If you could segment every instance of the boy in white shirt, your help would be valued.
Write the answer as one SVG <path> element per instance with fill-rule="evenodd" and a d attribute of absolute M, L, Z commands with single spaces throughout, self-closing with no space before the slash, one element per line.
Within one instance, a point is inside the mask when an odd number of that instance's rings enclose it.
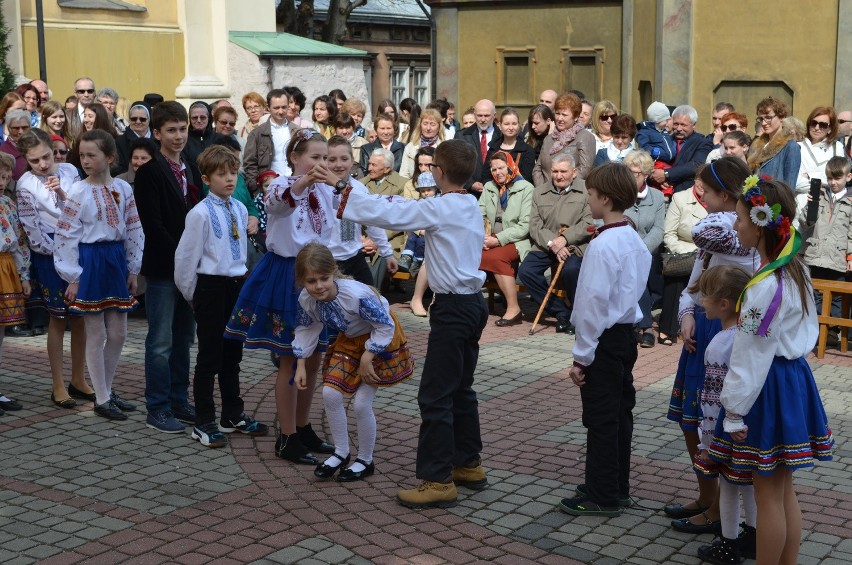
<path fill-rule="evenodd" d="M 587 432 L 586 483 L 578 486 L 576 497 L 563 499 L 559 505 L 561 510 L 572 515 L 618 516 L 622 507 L 630 506 L 629 481 L 632 429 L 632 408 L 636 405 L 632 371 L 637 358 L 637 342 L 633 327 L 643 318 L 638 303 L 646 286 L 651 264 L 651 256 L 631 221 L 622 213 L 635 203 L 635 181 L 628 167 L 619 163 L 608 163 L 591 171 L 585 180 L 592 217 L 605 223 L 596 230 L 583 258 L 571 322 L 577 328 L 570 379 L 580 388 L 583 409 L 582 420 Z"/>
<path fill-rule="evenodd" d="M 266 435 L 269 426 L 255 421 L 243 412 L 244 405 L 240 396 L 239 375 L 243 346 L 241 341 L 223 339 L 224 329 L 246 277 L 247 243 L 246 230 L 248 217 L 244 204 L 230 197 L 236 186 L 239 158 L 224 146 L 211 146 L 200 154 L 197 161 L 204 182 L 209 186 L 209 194 L 186 215 L 186 227 L 175 253 L 175 284 L 192 307 L 197 325 L 198 352 L 193 385 L 196 419 L 192 437 L 211 449 L 228 445 L 226 433 L 237 431 L 254 436 Z M 217 373 L 222 401 L 222 417 L 218 427 L 215 421 L 214 383 Z"/>

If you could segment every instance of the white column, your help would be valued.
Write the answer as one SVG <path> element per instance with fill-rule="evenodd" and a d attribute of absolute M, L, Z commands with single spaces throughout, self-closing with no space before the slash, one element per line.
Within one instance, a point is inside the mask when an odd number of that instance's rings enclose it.
<path fill-rule="evenodd" d="M 8 29 L 9 33 L 7 41 L 9 46 L 9 50 L 6 56 L 6 61 L 13 72 L 21 79 L 24 74 L 23 52 L 22 43 L 22 27 L 20 6 L 18 1 L 3 1 L 2 7 L 5 24 Z"/>
<path fill-rule="evenodd" d="M 185 77 L 177 87 L 175 93 L 177 99 L 182 102 L 201 99 L 210 100 L 230 97 L 230 91 L 227 82 L 227 58 L 228 30 L 225 0 L 178 0 L 178 19 L 184 34 Z"/>

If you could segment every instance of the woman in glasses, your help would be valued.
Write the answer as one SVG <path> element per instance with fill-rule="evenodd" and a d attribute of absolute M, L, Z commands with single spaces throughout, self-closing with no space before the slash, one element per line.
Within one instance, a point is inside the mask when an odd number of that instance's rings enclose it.
<path fill-rule="evenodd" d="M 243 126 L 240 132 L 240 137 L 247 138 L 252 130 L 269 119 L 268 105 L 265 99 L 257 92 L 249 92 L 242 97 L 242 103 L 244 110 L 247 114 L 248 120 Z"/>
<path fill-rule="evenodd" d="M 214 129 L 217 137 L 221 136 L 231 138 L 238 142 L 242 151 L 245 146 L 246 139 L 238 136 L 236 132 L 237 112 L 233 107 L 223 105 L 218 107 L 213 113 Z"/>
<path fill-rule="evenodd" d="M 188 132 L 188 137 L 185 149 L 183 154 L 191 163 L 195 164 L 200 153 L 212 144 L 214 134 L 210 107 L 206 102 L 200 101 L 196 101 L 191 104 L 189 110 L 189 118 L 190 122 Z"/>
<path fill-rule="evenodd" d="M 533 185 L 539 186 L 550 182 L 553 157 L 559 154 L 570 154 L 575 161 L 578 178 L 584 179 L 592 167 L 596 153 L 594 135 L 583 126 L 578 119 L 582 109 L 581 99 L 572 93 L 566 93 L 557 97 L 554 106 L 555 126 L 552 132 L 546 136 L 542 144 L 540 153 L 533 170 Z"/>
<path fill-rule="evenodd" d="M 801 161 L 798 180 L 795 186 L 797 194 L 797 205 L 802 206 L 806 201 L 812 179 L 819 179 L 824 186 L 827 182 L 825 171 L 827 162 L 834 156 L 845 156 L 842 144 L 838 139 L 839 125 L 835 109 L 829 106 L 819 106 L 812 110 L 805 124 L 806 128 L 805 139 L 799 142 Z"/>
<path fill-rule="evenodd" d="M 596 141 L 596 147 L 595 152 L 607 147 L 607 143 L 612 140 L 611 127 L 618 115 L 618 108 L 610 100 L 602 100 L 594 105 L 592 114 L 591 127 L 593 133 Z"/>
<path fill-rule="evenodd" d="M 152 139 L 157 146 L 160 145 L 153 140 L 150 128 L 151 117 L 150 113 L 150 109 L 144 102 L 138 101 L 132 104 L 129 113 L 129 124 L 124 133 L 118 136 L 116 139 L 118 159 L 118 167 L 123 173 L 130 169 L 132 151 L 131 146 L 135 140 L 142 138 Z"/>
<path fill-rule="evenodd" d="M 801 164 L 801 150 L 794 137 L 790 134 L 784 132 L 782 128 L 782 120 L 789 115 L 789 109 L 784 102 L 770 96 L 760 101 L 757 106 L 758 137 L 752 143 L 748 158 L 748 165 L 754 173 L 770 176 L 774 179 L 782 181 L 792 187 L 796 187 Z"/>

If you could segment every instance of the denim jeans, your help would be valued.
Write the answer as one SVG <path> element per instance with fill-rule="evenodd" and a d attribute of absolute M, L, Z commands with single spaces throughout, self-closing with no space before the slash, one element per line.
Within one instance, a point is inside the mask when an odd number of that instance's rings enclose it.
<path fill-rule="evenodd" d="M 188 400 L 190 358 L 189 351 L 194 339 L 195 323 L 191 307 L 179 292 L 172 279 L 146 277 L 147 287 L 145 297 L 145 303 L 148 322 L 148 331 L 145 344 L 146 405 L 149 412 L 171 409 L 171 407 L 184 405 Z"/>

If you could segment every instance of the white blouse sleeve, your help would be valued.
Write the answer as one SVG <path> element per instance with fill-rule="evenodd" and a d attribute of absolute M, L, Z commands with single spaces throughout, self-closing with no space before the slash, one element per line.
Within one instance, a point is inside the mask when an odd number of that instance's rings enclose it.
<path fill-rule="evenodd" d="M 314 352 L 318 343 L 320 335 L 324 326 L 323 322 L 316 317 L 316 312 L 309 306 L 310 298 L 307 291 L 303 290 L 299 297 L 296 315 L 296 323 L 294 335 L 294 339 L 291 346 L 294 357 L 298 359 L 305 359 L 311 356 Z"/>
<path fill-rule="evenodd" d="M 132 188 L 125 182 L 118 179 L 114 181 L 116 188 L 119 188 L 124 202 L 124 218 L 126 230 L 125 240 L 124 244 L 127 264 L 129 274 L 138 275 L 141 269 L 142 258 L 144 246 L 144 234 L 136 205 Z"/>
<path fill-rule="evenodd" d="M 85 184 L 81 187 L 76 183 L 73 191 L 67 195 L 62 214 L 57 222 L 57 228 L 55 233 L 54 264 L 57 272 L 63 280 L 69 283 L 78 283 L 82 272 L 82 268 L 79 263 L 79 247 L 83 234 L 83 227 L 80 218 L 83 206 L 83 200 L 97 197 L 85 191 Z"/>
<path fill-rule="evenodd" d="M 52 255 L 54 247 L 54 240 L 49 237 L 48 232 L 43 225 L 38 210 L 36 199 L 30 191 L 29 186 L 39 181 L 30 173 L 26 173 L 19 182 L 16 193 L 19 219 L 28 239 L 30 248 L 34 251 L 46 255 Z"/>
<path fill-rule="evenodd" d="M 190 210 L 186 217 L 185 228 L 177 247 L 175 254 L 175 267 L 174 276 L 175 284 L 185 299 L 191 304 L 197 282 L 197 271 L 201 261 L 204 249 L 204 242 L 208 240 L 209 234 L 209 223 L 207 219 L 207 215 L 203 213 L 206 208 L 201 205 Z"/>

